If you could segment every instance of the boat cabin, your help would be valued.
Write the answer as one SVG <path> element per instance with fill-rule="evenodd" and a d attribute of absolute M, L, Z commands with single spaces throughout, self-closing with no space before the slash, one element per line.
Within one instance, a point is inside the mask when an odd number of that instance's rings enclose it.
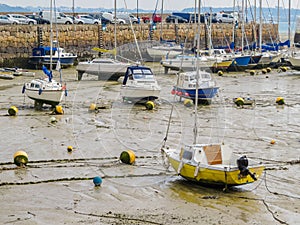
<path fill-rule="evenodd" d="M 188 72 L 180 74 L 179 81 L 179 86 L 181 86 L 187 88 L 196 88 L 196 75 L 197 75 L 195 71 L 191 72 Z M 212 80 L 210 73 L 205 72 L 203 71 L 199 71 L 199 77 L 198 82 L 199 80 L 199 87 L 201 87 L 203 83 L 204 82 L 208 82 Z"/>
<path fill-rule="evenodd" d="M 140 81 L 144 83 L 147 82 L 152 83 L 150 82 L 155 82 L 155 80 L 154 75 L 152 71 L 149 67 L 135 66 L 132 66 L 128 67 L 123 81 L 123 85 L 126 85 L 127 81 L 130 80 L 134 80 L 138 82 Z"/>

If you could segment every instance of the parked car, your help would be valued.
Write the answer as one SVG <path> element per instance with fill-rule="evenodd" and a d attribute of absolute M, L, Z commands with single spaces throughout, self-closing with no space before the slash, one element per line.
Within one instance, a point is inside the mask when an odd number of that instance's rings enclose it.
<path fill-rule="evenodd" d="M 70 17 L 72 19 L 74 24 L 84 24 L 85 22 L 83 20 L 73 16 L 67 16 Z"/>
<path fill-rule="evenodd" d="M 102 15 L 102 16 L 110 21 L 110 23 L 114 23 L 116 22 L 118 24 L 126 24 L 126 21 L 123 19 L 117 18 L 119 17 L 115 18 L 114 19 L 114 15 L 112 13 L 108 12 L 104 12 Z"/>
<path fill-rule="evenodd" d="M 188 23 L 188 20 L 185 19 L 179 16 L 175 15 L 168 15 L 165 20 L 166 20 L 167 23 L 177 23 L 175 22 L 182 23 Z"/>
<path fill-rule="evenodd" d="M 69 17 L 64 14 L 65 13 L 59 12 L 42 11 L 39 12 L 40 17 L 48 20 L 52 20 L 53 23 L 62 24 L 73 24 L 73 20 Z"/>
<path fill-rule="evenodd" d="M 156 14 L 153 14 L 151 18 L 148 16 L 143 16 L 142 19 L 144 23 L 149 23 L 150 21 L 154 21 L 152 22 L 157 23 L 162 22 L 162 19 L 160 15 Z"/>
<path fill-rule="evenodd" d="M 210 14 L 208 13 L 204 14 L 206 15 L 202 14 L 200 16 L 200 23 L 205 23 L 205 20 L 209 21 L 210 19 Z M 196 15 L 196 21 L 195 21 L 195 15 L 193 14 L 192 13 L 190 20 L 191 23 L 195 23 L 195 22 L 197 23 L 198 21 L 198 15 Z M 215 16 L 216 15 L 212 15 L 211 22 L 213 23 L 217 23 L 219 22 Z"/>
<path fill-rule="evenodd" d="M 80 15 L 77 15 L 76 18 L 81 20 L 84 21 L 85 24 L 100 24 L 101 22 L 100 20 L 96 19 L 89 15 L 85 15 L 84 14 Z"/>
<path fill-rule="evenodd" d="M 233 15 L 225 13 L 216 13 L 216 19 L 217 19 L 219 23 L 235 23 L 237 21 L 234 17 Z"/>
<path fill-rule="evenodd" d="M 30 25 L 37 24 L 37 21 L 29 18 L 23 15 L 19 14 L 7 14 L 7 18 L 8 17 L 13 20 L 17 20 L 19 23 L 20 24 L 28 24 Z"/>
<path fill-rule="evenodd" d="M 100 20 L 102 24 L 107 24 L 111 23 L 110 20 L 107 19 L 103 17 L 103 13 L 92 13 L 88 15 L 92 16 L 95 20 L 96 19 Z"/>
<path fill-rule="evenodd" d="M 0 15 L 0 24 L 19 24 L 19 22 L 17 20 L 9 18 L 8 16 L 4 15 Z"/>
<path fill-rule="evenodd" d="M 37 24 L 50 24 L 50 21 L 39 16 L 40 15 L 30 14 L 26 14 L 25 16 L 29 18 L 37 21 Z"/>
<path fill-rule="evenodd" d="M 128 25 L 130 22 L 130 20 L 132 24 L 137 24 L 138 22 L 138 18 L 131 14 L 125 13 L 123 13 L 117 12 L 117 17 L 120 19 L 126 20 L 125 21 Z"/>

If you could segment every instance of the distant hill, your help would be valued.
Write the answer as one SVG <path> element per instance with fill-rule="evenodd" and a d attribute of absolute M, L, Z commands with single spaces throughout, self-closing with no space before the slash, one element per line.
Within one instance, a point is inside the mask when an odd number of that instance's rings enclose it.
<path fill-rule="evenodd" d="M 38 12 L 41 10 L 49 10 L 49 7 L 15 7 L 4 4 L 0 4 L 0 13 L 3 12 Z M 277 21 L 277 8 L 263 8 L 264 21 Z M 112 8 L 108 9 L 102 8 L 86 8 L 76 7 L 74 11 L 77 13 L 98 12 L 112 12 L 115 10 Z M 231 11 L 233 7 L 218 8 L 214 8 L 204 7 L 202 11 L 208 12 L 212 9 L 212 12 Z M 288 10 L 280 7 L 280 22 L 288 22 Z M 291 21 L 294 22 L 296 16 L 300 14 L 300 9 L 291 9 Z M 68 13 L 72 13 L 73 9 L 69 7 L 57 7 L 57 11 Z M 128 12 L 132 13 L 136 13 L 138 9 L 130 9 L 126 10 L 125 8 L 119 8 L 118 11 Z M 247 17 L 250 22 L 253 18 L 254 12 L 248 9 Z M 138 8 L 139 13 L 153 13 L 155 10 L 145 10 Z M 194 8 L 186 8 L 176 12 L 194 12 Z M 164 13 L 172 13 L 172 11 L 168 10 L 164 10 Z M 257 10 L 257 18 L 259 14 L 259 10 Z M 160 13 L 159 9 L 156 13 Z"/>

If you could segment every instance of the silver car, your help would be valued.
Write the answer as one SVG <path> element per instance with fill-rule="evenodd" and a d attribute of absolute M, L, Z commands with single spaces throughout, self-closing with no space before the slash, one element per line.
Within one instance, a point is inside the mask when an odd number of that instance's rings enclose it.
<path fill-rule="evenodd" d="M 9 18 L 8 16 L 4 15 L 0 15 L 0 24 L 19 24 L 19 22 L 17 20 Z"/>
<path fill-rule="evenodd" d="M 76 18 L 81 20 L 84 21 L 85 24 L 100 24 L 101 22 L 100 20 L 96 19 L 89 15 L 77 15 Z"/>
<path fill-rule="evenodd" d="M 18 24 L 28 24 L 30 25 L 37 24 L 37 21 L 29 18 L 23 15 L 19 14 L 6 14 L 8 15 L 6 16 L 12 20 L 16 20 L 20 23 Z"/>

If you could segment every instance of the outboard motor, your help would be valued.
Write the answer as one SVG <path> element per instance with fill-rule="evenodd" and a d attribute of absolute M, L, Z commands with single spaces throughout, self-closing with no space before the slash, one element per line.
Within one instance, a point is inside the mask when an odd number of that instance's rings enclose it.
<path fill-rule="evenodd" d="M 243 156 L 238 159 L 237 160 L 238 169 L 240 170 L 240 175 L 245 176 L 250 175 L 253 180 L 257 180 L 257 179 L 254 174 L 251 173 L 248 168 L 248 160 L 246 156 Z"/>

